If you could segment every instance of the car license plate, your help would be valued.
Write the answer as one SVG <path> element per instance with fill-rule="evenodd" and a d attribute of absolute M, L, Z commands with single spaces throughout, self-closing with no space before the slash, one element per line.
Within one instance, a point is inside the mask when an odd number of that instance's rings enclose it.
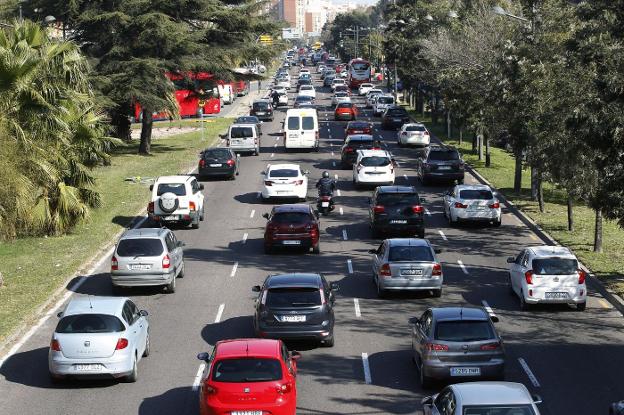
<path fill-rule="evenodd" d="M 454 367 L 450 369 L 450 375 L 453 376 L 480 376 L 481 374 L 480 369 L 479 367 L 469 368 Z"/>
<path fill-rule="evenodd" d="M 74 364 L 74 369 L 79 372 L 83 372 L 100 371 L 102 370 L 102 366 L 99 364 L 76 364 L 75 366 Z"/>
<path fill-rule="evenodd" d="M 286 316 L 282 316 L 282 322 L 305 322 L 306 320 L 306 316 L 304 315 L 288 315 Z"/>
<path fill-rule="evenodd" d="M 407 224 L 407 220 L 390 220 L 390 223 L 393 224 Z"/>
<path fill-rule="evenodd" d="M 239 139 L 232 139 L 229 141 L 233 144 L 240 144 L 241 142 L 241 140 Z"/>
<path fill-rule="evenodd" d="M 259 112 L 255 113 L 258 115 L 265 115 L 265 112 Z"/>
<path fill-rule="evenodd" d="M 297 240 L 285 240 L 281 242 L 285 245 L 300 245 L 301 243 L 301 241 Z"/>
<path fill-rule="evenodd" d="M 171 215 L 164 217 L 165 222 L 166 221 L 175 221 L 179 220 L 179 216 L 177 215 Z"/>
<path fill-rule="evenodd" d="M 222 167 L 222 164 L 209 164 L 209 167 Z"/>
<path fill-rule="evenodd" d="M 355 130 L 354 132 L 353 130 L 353 134 L 363 134 L 363 131 L 359 130 Z"/>
<path fill-rule="evenodd" d="M 322 202 L 321 205 L 323 207 L 329 207 L 330 202 Z"/>
<path fill-rule="evenodd" d="M 451 170 L 451 166 L 438 166 L 438 170 Z"/>
<path fill-rule="evenodd" d="M 401 274 L 404 275 L 413 276 L 422 275 L 423 271 L 422 269 L 401 269 Z"/>
<path fill-rule="evenodd" d="M 232 410 L 231 415 L 262 415 L 263 413 L 263 411 L 233 411 Z"/>
<path fill-rule="evenodd" d="M 396 122 L 401 122 L 401 119 L 399 118 L 394 118 L 393 121 Z"/>
<path fill-rule="evenodd" d="M 546 292 L 545 294 L 545 298 L 548 299 L 566 299 L 568 298 L 568 294 L 565 292 Z"/>
<path fill-rule="evenodd" d="M 151 267 L 151 265 L 149 264 L 133 264 L 129 266 L 130 270 L 149 270 Z"/>

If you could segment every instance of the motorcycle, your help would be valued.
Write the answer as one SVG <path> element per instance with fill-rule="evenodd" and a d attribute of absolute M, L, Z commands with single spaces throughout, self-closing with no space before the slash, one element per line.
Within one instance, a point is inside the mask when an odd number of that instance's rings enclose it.
<path fill-rule="evenodd" d="M 333 195 L 331 194 L 323 194 L 322 196 L 320 193 L 318 199 L 317 204 L 317 208 L 320 213 L 324 215 L 328 215 L 335 207 L 333 201 Z"/>

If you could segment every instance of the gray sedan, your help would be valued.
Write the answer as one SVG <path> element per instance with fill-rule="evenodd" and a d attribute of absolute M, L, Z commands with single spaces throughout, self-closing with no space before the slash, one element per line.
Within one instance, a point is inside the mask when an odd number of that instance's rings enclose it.
<path fill-rule="evenodd" d="M 368 251 L 372 254 L 372 275 L 380 298 L 388 291 L 419 290 L 432 290 L 434 297 L 440 297 L 442 292 L 443 275 L 441 265 L 434 254 L 441 252 L 439 249 L 434 250 L 428 240 L 412 238 L 385 239 L 377 249 Z"/>

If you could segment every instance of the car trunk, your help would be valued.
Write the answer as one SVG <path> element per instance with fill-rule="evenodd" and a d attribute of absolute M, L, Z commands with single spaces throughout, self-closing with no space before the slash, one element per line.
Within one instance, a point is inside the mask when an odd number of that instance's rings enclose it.
<path fill-rule="evenodd" d="M 303 180 L 297 177 L 289 177 L 285 178 L 275 177 L 271 177 L 265 181 L 270 182 L 270 186 L 279 194 L 281 192 L 286 193 L 290 193 L 295 190 L 297 186 L 303 185 Z"/>
<path fill-rule="evenodd" d="M 55 333 L 55 337 L 58 341 L 60 345 L 62 353 L 65 357 L 75 359 L 83 359 L 106 358 L 112 356 L 114 352 L 118 341 L 120 337 L 120 333 Z"/>
<path fill-rule="evenodd" d="M 118 256 L 116 257 L 118 261 L 118 269 L 127 273 L 135 275 L 157 273 L 162 271 L 162 260 L 161 255 L 155 256 L 142 256 L 138 255 L 136 256 L 124 257 Z"/>
<path fill-rule="evenodd" d="M 415 280 L 426 280 L 431 278 L 433 266 L 431 262 L 390 262 L 391 276 L 393 278 Z"/>
<path fill-rule="evenodd" d="M 251 410 L 255 410 L 254 404 L 260 407 L 256 410 L 261 410 L 261 405 L 274 403 L 279 397 L 277 390 L 280 384 L 278 381 L 270 381 L 268 382 L 243 382 L 239 383 L 235 382 L 215 382 L 210 384 L 218 390 L 218 397 L 219 401 L 225 404 L 240 405 L 244 405 Z"/>
<path fill-rule="evenodd" d="M 441 321 L 436 324 L 435 331 L 435 344 L 446 346 L 449 350 L 443 351 L 438 348 L 433 352 L 440 361 L 450 363 L 463 363 L 486 362 L 497 356 L 501 356 L 502 350 L 490 322 L 485 320 L 462 320 Z"/>
<path fill-rule="evenodd" d="M 469 342 L 442 342 L 436 341 L 437 344 L 442 344 L 448 346 L 448 351 L 438 351 L 434 352 L 441 361 L 447 363 L 456 363 L 460 364 L 465 363 L 469 363 L 488 362 L 495 358 L 500 357 L 500 347 L 493 350 L 482 350 L 483 345 L 484 346 L 490 345 L 496 342 L 493 338 L 488 340 Z"/>

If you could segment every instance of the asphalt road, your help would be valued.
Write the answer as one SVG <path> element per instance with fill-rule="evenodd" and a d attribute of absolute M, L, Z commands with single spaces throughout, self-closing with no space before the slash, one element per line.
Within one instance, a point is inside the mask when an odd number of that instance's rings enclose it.
<path fill-rule="evenodd" d="M 341 285 L 336 305 L 335 348 L 317 348 L 308 344 L 294 343 L 289 346 L 303 352 L 298 379 L 298 414 L 422 414 L 420 399 L 436 391 L 422 391 L 417 380 L 417 372 L 411 361 L 408 318 L 420 315 L 430 305 L 489 305 L 500 318 L 497 328 L 505 340 L 508 361 L 506 380 L 521 382 L 545 399 L 540 408 L 543 414 L 592 415 L 606 414 L 610 402 L 624 398 L 624 387 L 619 370 L 624 366 L 622 316 L 596 293 L 591 293 L 586 312 L 577 312 L 567 307 L 541 307 L 530 312 L 520 312 L 517 298 L 509 294 L 506 284 L 506 258 L 525 246 L 542 243 L 517 219 L 506 211 L 501 228 L 475 227 L 450 228 L 443 217 L 441 203 L 444 187 L 421 187 L 413 172 L 415 150 L 397 148 L 394 133 L 375 130 L 398 159 L 397 184 L 415 184 L 421 190 L 428 212 L 426 237 L 441 249 L 445 286 L 442 298 L 434 299 L 424 294 L 394 295 L 387 299 L 377 299 L 370 275 L 368 250 L 381 243 L 370 238 L 365 207 L 370 191 L 354 191 L 350 171 L 339 169 L 339 147 L 343 139 L 345 122 L 333 122 L 328 91 L 322 88 L 316 98 L 321 107 L 321 153 L 285 153 L 280 132 L 284 111 L 279 111 L 274 123 L 264 123 L 261 155 L 242 158 L 241 173 L 236 181 L 205 181 L 206 219 L 199 230 L 175 230 L 179 239 L 186 242 L 186 276 L 178 281 L 176 294 L 168 295 L 154 288 L 130 292 L 136 303 L 150 313 L 152 354 L 140 362 L 138 383 L 128 384 L 105 381 L 72 382 L 52 386 L 47 373 L 47 349 L 57 318 L 50 317 L 0 369 L 0 414 L 33 414 L 197 414 L 197 398 L 193 385 L 201 368 L 196 353 L 210 350 L 217 340 L 252 336 L 253 285 L 262 283 L 268 273 L 307 271 L 321 272 Z M 268 256 L 263 253 L 262 239 L 265 222 L 261 215 L 272 208 L 259 200 L 260 172 L 271 162 L 297 162 L 310 172 L 309 202 L 315 201 L 314 184 L 324 169 L 339 177 L 338 209 L 322 220 L 321 254 L 284 253 Z M 80 286 L 76 295 L 112 295 L 108 260 Z M 369 110 L 361 118 L 370 118 Z M 468 176 L 467 183 L 477 182 Z"/>

